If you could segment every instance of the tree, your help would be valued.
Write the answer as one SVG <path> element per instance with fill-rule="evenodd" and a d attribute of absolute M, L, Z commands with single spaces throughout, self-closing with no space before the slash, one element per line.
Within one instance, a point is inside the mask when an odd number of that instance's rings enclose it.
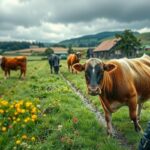
<path fill-rule="evenodd" d="M 49 47 L 49 48 L 46 49 L 44 53 L 46 54 L 44 55 L 48 55 L 46 56 L 53 54 L 54 52 L 54 50 L 53 49 Z"/>
<path fill-rule="evenodd" d="M 126 30 L 121 34 L 116 34 L 116 38 L 120 38 L 119 44 L 118 45 L 116 49 L 118 49 L 122 51 L 122 53 L 128 57 L 135 56 L 135 55 L 137 52 L 137 51 L 141 49 L 141 44 L 140 40 L 136 38 L 136 37 L 131 30 Z"/>
<path fill-rule="evenodd" d="M 74 53 L 74 50 L 72 49 L 72 45 L 69 45 L 68 52 L 67 50 L 68 54 L 70 54 Z"/>

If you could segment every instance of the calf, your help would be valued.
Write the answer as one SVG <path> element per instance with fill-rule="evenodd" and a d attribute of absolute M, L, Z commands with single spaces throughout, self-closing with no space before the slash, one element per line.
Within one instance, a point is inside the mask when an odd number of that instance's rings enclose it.
<path fill-rule="evenodd" d="M 88 92 L 89 94 L 94 96 L 98 95 L 104 111 L 105 115 L 105 119 L 107 123 L 107 130 L 108 134 L 112 134 L 111 114 L 117 110 L 119 108 L 124 105 L 127 105 L 129 108 L 129 114 L 132 121 L 133 119 L 135 129 L 137 132 L 141 130 L 141 128 L 138 122 L 138 117 L 140 117 L 141 107 L 144 102 L 150 98 L 150 57 L 146 55 L 145 55 L 140 58 L 130 59 L 125 58 L 116 60 L 118 59 L 111 60 L 105 63 L 100 60 L 101 59 L 92 58 L 86 61 L 86 63 L 82 65 L 83 64 L 76 64 L 72 67 L 78 71 L 83 71 L 85 72 L 85 76 Z"/>

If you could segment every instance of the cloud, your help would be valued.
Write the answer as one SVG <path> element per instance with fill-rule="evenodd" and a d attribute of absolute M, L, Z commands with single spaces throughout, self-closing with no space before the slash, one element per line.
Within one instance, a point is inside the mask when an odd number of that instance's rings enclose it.
<path fill-rule="evenodd" d="M 0 34 L 0 40 L 6 39 L 11 40 L 31 40 L 54 41 L 59 41 L 70 38 L 76 37 L 87 34 L 92 34 L 104 31 L 108 31 L 130 29 L 142 32 L 149 31 L 150 27 L 150 16 L 149 18 L 150 10 L 149 8 L 150 4 L 150 0 L 133 0 L 129 2 L 122 0 L 75 0 L 38 0 L 1 0 L 0 5 Z"/>

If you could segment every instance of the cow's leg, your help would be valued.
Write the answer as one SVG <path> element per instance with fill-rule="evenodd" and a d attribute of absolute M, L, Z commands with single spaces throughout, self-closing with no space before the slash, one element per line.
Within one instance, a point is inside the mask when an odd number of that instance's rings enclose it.
<path fill-rule="evenodd" d="M 53 69 L 52 65 L 50 65 L 51 75 L 53 73 Z"/>
<path fill-rule="evenodd" d="M 112 135 L 112 124 L 111 113 L 110 113 L 107 111 L 105 111 L 105 118 L 107 125 L 107 133 L 108 135 Z"/>
<path fill-rule="evenodd" d="M 71 64 L 71 72 L 74 73 L 74 70 Z"/>
<path fill-rule="evenodd" d="M 20 78 L 25 79 L 26 70 L 24 69 L 22 69 L 20 73 Z"/>
<path fill-rule="evenodd" d="M 10 70 L 8 70 L 8 76 L 10 79 Z"/>
<path fill-rule="evenodd" d="M 4 79 L 7 79 L 7 70 L 5 68 L 4 75 Z"/>
<path fill-rule="evenodd" d="M 141 128 L 138 122 L 137 115 L 137 99 L 136 95 L 132 97 L 129 102 L 129 113 L 130 117 L 134 124 L 135 130 L 137 132 L 141 131 Z"/>
<path fill-rule="evenodd" d="M 104 111 L 106 124 L 107 124 L 107 133 L 108 135 L 112 135 L 112 124 L 111 113 L 109 112 L 108 111 L 105 104 L 104 104 L 103 100 L 99 97 L 100 101 Z"/>
<path fill-rule="evenodd" d="M 70 73 L 70 65 L 68 63 L 68 70 Z"/>
<path fill-rule="evenodd" d="M 138 103 L 138 120 L 140 120 L 140 116 L 143 105 L 142 103 Z"/>

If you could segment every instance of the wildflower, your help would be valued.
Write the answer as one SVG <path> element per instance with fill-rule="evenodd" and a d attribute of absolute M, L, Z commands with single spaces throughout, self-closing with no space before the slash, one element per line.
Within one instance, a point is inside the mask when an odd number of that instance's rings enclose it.
<path fill-rule="evenodd" d="M 31 113 L 36 113 L 37 110 L 36 107 L 33 107 L 31 111 Z"/>
<path fill-rule="evenodd" d="M 17 122 L 21 121 L 20 120 L 20 118 L 17 118 Z"/>
<path fill-rule="evenodd" d="M 8 128 L 10 128 L 10 129 L 14 127 L 11 125 L 9 125 Z"/>
<path fill-rule="evenodd" d="M 14 115 L 18 115 L 18 112 L 15 112 Z"/>
<path fill-rule="evenodd" d="M 32 137 L 31 140 L 32 141 L 34 142 L 35 141 L 35 137 Z"/>
<path fill-rule="evenodd" d="M 2 127 L 1 129 L 4 133 L 5 132 L 7 128 L 6 127 Z"/>
<path fill-rule="evenodd" d="M 32 119 L 36 120 L 37 119 L 37 115 L 32 115 Z"/>
<path fill-rule="evenodd" d="M 21 140 L 17 140 L 16 143 L 17 145 L 21 144 Z"/>
<path fill-rule="evenodd" d="M 22 139 L 27 139 L 27 135 L 23 134 L 25 135 L 22 135 Z"/>
<path fill-rule="evenodd" d="M 20 113 L 23 111 L 19 108 L 17 108 L 17 112 Z"/>
<path fill-rule="evenodd" d="M 25 109 L 23 109 L 22 108 L 21 113 L 25 113 Z"/>
<path fill-rule="evenodd" d="M 46 114 L 43 114 L 44 117 L 46 117 Z"/>
<path fill-rule="evenodd" d="M 4 114 L 4 110 L 2 109 L 0 109 L 0 114 Z"/>
<path fill-rule="evenodd" d="M 8 105 L 8 101 L 4 100 L 2 100 L 1 103 L 1 105 L 6 106 Z"/>
<path fill-rule="evenodd" d="M 78 122 L 78 118 L 76 117 L 73 118 L 73 123 L 77 124 Z"/>
<path fill-rule="evenodd" d="M 57 130 L 60 131 L 61 131 L 63 126 L 62 125 L 58 125 L 58 126 Z"/>
<path fill-rule="evenodd" d="M 33 104 L 30 102 L 26 102 L 25 106 L 27 107 L 27 108 L 31 106 Z"/>
<path fill-rule="evenodd" d="M 26 123 L 30 121 L 30 118 L 28 117 L 24 119 L 25 124 Z"/>

